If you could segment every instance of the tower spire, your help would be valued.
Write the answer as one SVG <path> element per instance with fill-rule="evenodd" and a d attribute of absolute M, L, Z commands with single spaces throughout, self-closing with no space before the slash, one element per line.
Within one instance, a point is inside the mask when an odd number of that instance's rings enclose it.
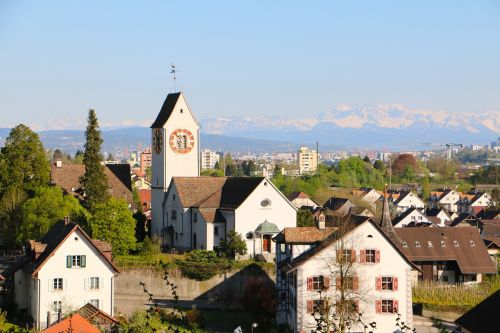
<path fill-rule="evenodd" d="M 382 230 L 394 244 L 398 246 L 402 244 L 402 240 L 399 237 L 395 231 L 391 220 L 388 201 L 387 184 L 384 187 L 384 199 L 380 227 Z"/>

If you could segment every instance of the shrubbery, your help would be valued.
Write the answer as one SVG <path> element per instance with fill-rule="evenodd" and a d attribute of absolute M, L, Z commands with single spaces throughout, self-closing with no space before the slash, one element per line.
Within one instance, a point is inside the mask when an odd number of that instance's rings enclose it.
<path fill-rule="evenodd" d="M 187 253 L 184 260 L 177 260 L 175 263 L 180 269 L 183 275 L 191 279 L 202 281 L 207 280 L 219 274 L 221 274 L 227 271 L 231 268 L 231 264 L 228 259 L 218 256 L 214 251 L 198 250 L 194 250 L 188 253 Z"/>

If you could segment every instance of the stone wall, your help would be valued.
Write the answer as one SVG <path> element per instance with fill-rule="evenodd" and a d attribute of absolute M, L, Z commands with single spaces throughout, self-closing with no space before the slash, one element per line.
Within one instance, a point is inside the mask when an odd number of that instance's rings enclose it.
<path fill-rule="evenodd" d="M 264 269 L 257 265 L 251 265 L 239 270 L 234 270 L 225 274 L 214 277 L 206 281 L 198 281 L 189 279 L 182 276 L 179 270 L 173 269 L 169 271 L 169 280 L 177 286 L 177 293 L 182 305 L 195 304 L 199 307 L 213 308 L 238 307 L 247 282 L 252 279 L 258 278 L 268 282 L 274 283 L 275 279 L 274 269 Z M 139 283 L 144 282 L 148 290 L 160 304 L 167 306 L 171 305 L 172 295 L 163 278 L 163 272 L 152 269 L 123 269 L 115 279 L 115 313 L 131 314 L 137 309 L 149 307 L 148 295 L 144 293 Z"/>

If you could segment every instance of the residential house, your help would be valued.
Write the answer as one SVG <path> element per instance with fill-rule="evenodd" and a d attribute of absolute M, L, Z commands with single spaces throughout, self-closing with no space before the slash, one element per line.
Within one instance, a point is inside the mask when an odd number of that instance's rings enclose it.
<path fill-rule="evenodd" d="M 350 200 L 346 198 L 335 197 L 331 197 L 323 204 L 323 208 L 327 209 L 332 215 L 337 216 L 347 216 L 350 212 L 354 205 Z"/>
<path fill-rule="evenodd" d="M 424 226 L 428 226 L 432 224 L 424 214 L 418 209 L 414 207 L 411 207 L 401 214 L 392 220 L 393 225 L 395 228 L 408 227 Z"/>
<path fill-rule="evenodd" d="M 499 289 L 477 305 L 458 318 L 455 322 L 460 327 L 460 332 L 467 333 L 497 333 L 499 330 L 500 320 L 498 316 L 498 309 L 500 309 L 500 291 Z"/>
<path fill-rule="evenodd" d="M 458 212 L 458 203 L 461 197 L 459 193 L 451 189 L 447 189 L 443 191 L 437 191 L 431 192 L 429 200 L 429 204 L 434 208 L 440 207 L 445 208 L 448 212 L 452 213 L 454 212 Z"/>
<path fill-rule="evenodd" d="M 364 322 L 376 322 L 377 330 L 384 332 L 391 332 L 395 330 L 396 313 L 401 313 L 401 320 L 412 326 L 411 272 L 413 265 L 374 221 L 368 219 L 358 224 L 351 231 L 341 234 L 339 228 L 329 228 L 319 222 L 317 227 L 299 228 L 286 228 L 275 238 L 277 255 L 277 272 L 276 281 L 278 294 L 276 323 L 290 325 L 293 332 L 313 332 L 316 328 L 316 322 L 314 318 L 315 306 L 321 306 L 326 299 L 331 299 L 336 306 L 340 288 L 347 290 L 348 299 L 362 315 Z M 338 265 L 339 258 L 347 259 L 354 268 L 348 276 L 333 273 L 338 271 L 332 267 Z M 363 327 L 354 320 L 352 331 L 363 331 Z"/>
<path fill-rule="evenodd" d="M 294 207 L 298 209 L 304 206 L 311 207 L 314 209 L 319 206 L 318 205 L 314 200 L 312 200 L 308 194 L 303 192 L 293 192 L 288 196 L 288 200 L 291 202 Z"/>
<path fill-rule="evenodd" d="M 64 191 L 80 200 L 84 200 L 84 191 L 80 183 L 80 177 L 84 175 L 85 171 L 85 166 L 81 164 L 62 163 L 62 161 L 58 161 L 51 164 L 51 183 L 60 186 Z M 108 184 L 108 191 L 111 196 L 120 199 L 124 199 L 128 204 L 130 209 L 134 209 L 135 205 L 132 194 L 132 186 L 130 166 L 129 164 L 106 164 L 104 167 L 104 172 L 107 178 Z"/>
<path fill-rule="evenodd" d="M 476 215 L 485 210 L 490 206 L 492 202 L 492 198 L 490 194 L 485 192 L 472 192 L 470 193 L 464 194 L 458 202 L 458 211 L 464 213 L 468 213 Z"/>
<path fill-rule="evenodd" d="M 268 179 L 261 177 L 173 177 L 171 185 L 165 195 L 164 204 L 164 219 L 158 223 L 153 220 L 152 229 L 152 234 L 161 237 L 164 244 L 182 250 L 197 249 L 214 250 L 219 246 L 232 229 L 243 236 L 247 244 L 248 253 L 251 257 L 261 253 L 270 260 L 274 255 L 274 248 L 271 244 L 271 238 L 286 227 L 296 226 L 296 209 L 288 200 Z"/>
<path fill-rule="evenodd" d="M 92 239 L 76 224 L 67 220 L 58 222 L 44 235 L 40 241 L 29 241 L 26 255 L 7 268 L 1 275 L 7 282 L 14 295 L 14 300 L 19 311 L 26 311 L 33 321 L 34 325 L 37 329 L 45 328 L 63 315 L 68 314 L 74 309 L 90 303 L 96 307 L 107 312 L 112 316 L 114 312 L 114 280 L 119 272 L 112 262 L 111 245 L 105 242 Z"/>
<path fill-rule="evenodd" d="M 426 215 L 428 220 L 434 224 L 443 227 L 448 225 L 452 220 L 450 216 L 446 210 L 442 208 L 436 208 L 430 208 L 426 209 L 425 214 Z"/>
<path fill-rule="evenodd" d="M 440 281 L 452 284 L 462 282 L 482 282 L 482 274 L 496 274 L 496 270 L 490 258 L 479 232 L 476 228 L 398 228 L 394 230 L 403 242 L 402 250 L 405 254 L 416 266 L 420 267 L 420 271 L 417 276 L 413 277 L 415 281 Z"/>
<path fill-rule="evenodd" d="M 369 206 L 372 211 L 376 211 L 376 206 L 380 199 L 382 194 L 378 191 L 373 188 L 362 188 L 358 189 L 354 189 L 352 192 L 353 196 L 357 199 L 365 203 Z"/>
<path fill-rule="evenodd" d="M 414 207 L 422 211 L 425 207 L 425 203 L 414 193 L 410 191 L 406 192 L 401 192 L 399 196 L 396 200 L 393 201 L 393 205 L 395 206 L 396 210 L 397 213 L 400 214 L 408 210 L 409 208 Z"/>

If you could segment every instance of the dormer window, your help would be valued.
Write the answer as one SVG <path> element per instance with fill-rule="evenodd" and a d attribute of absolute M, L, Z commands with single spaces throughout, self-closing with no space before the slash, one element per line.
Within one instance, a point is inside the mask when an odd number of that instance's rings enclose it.
<path fill-rule="evenodd" d="M 433 247 L 432 241 L 428 241 L 428 247 Z"/>
<path fill-rule="evenodd" d="M 454 246 L 457 247 L 459 246 L 458 240 L 457 242 L 455 239 L 454 244 Z"/>
<path fill-rule="evenodd" d="M 442 247 L 446 247 L 445 242 L 443 241 L 441 241 L 441 245 Z"/>
<path fill-rule="evenodd" d="M 419 241 L 415 241 L 415 246 L 417 247 L 421 247 L 420 242 Z"/>
<path fill-rule="evenodd" d="M 475 246 L 475 244 L 473 240 L 470 240 L 470 246 L 473 247 Z"/>
<path fill-rule="evenodd" d="M 403 247 L 406 248 L 409 246 L 407 244 L 404 240 L 403 242 Z"/>

